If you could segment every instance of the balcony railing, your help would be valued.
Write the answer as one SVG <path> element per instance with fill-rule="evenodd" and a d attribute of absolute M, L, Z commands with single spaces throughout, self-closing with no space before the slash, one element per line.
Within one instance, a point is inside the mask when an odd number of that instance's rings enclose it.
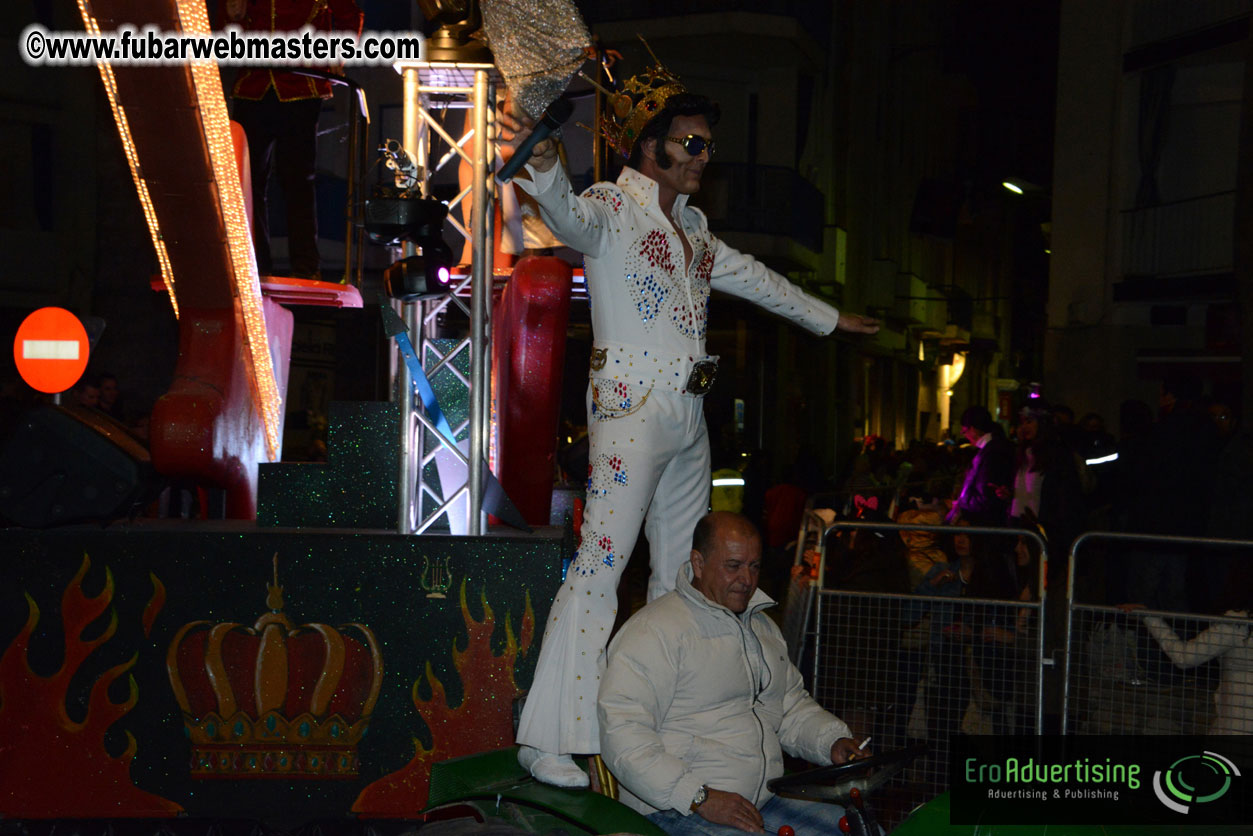
<path fill-rule="evenodd" d="M 1128 277 L 1160 277 L 1221 272 L 1231 270 L 1233 265 L 1233 223 L 1235 204 L 1235 191 L 1227 191 L 1184 200 L 1124 211 L 1122 215 L 1123 255 L 1123 274 Z"/>
<path fill-rule="evenodd" d="M 1132 5 L 1132 16 L 1128 47 L 1132 49 L 1200 30 L 1248 15 L 1253 9 L 1253 3 L 1248 0 L 1189 0 L 1181 3 L 1177 0 L 1140 0 Z"/>
<path fill-rule="evenodd" d="M 813 252 L 821 252 L 824 210 L 824 199 L 821 191 L 791 168 L 733 163 L 710 164 L 703 174 L 701 192 L 692 202 L 706 213 L 712 230 L 771 234 L 790 237 Z"/>

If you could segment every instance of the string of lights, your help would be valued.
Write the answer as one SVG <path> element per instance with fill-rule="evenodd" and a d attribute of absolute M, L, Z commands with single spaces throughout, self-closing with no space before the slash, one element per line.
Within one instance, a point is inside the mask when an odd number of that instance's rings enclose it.
<path fill-rule="evenodd" d="M 250 229 L 231 138 L 230 123 L 218 68 L 215 61 L 193 61 L 189 64 L 198 101 L 198 108 L 213 170 L 219 204 L 225 228 L 237 309 L 244 323 L 247 349 L 251 360 L 249 369 L 255 402 L 263 420 L 269 458 L 277 461 L 280 451 L 281 402 L 270 355 L 259 278 L 251 241 Z M 178 0 L 177 7 L 181 28 L 187 33 L 206 34 L 211 31 L 207 9 L 203 0 Z"/>
<path fill-rule="evenodd" d="M 143 212 L 155 247 L 162 279 L 168 294 L 176 319 L 179 315 L 172 265 L 161 234 L 160 227 L 138 156 L 125 111 L 118 98 L 116 80 L 111 66 L 106 62 L 97 62 L 108 100 L 118 128 L 124 151 L 138 194 Z M 101 35 L 101 29 L 88 0 L 78 0 L 78 7 L 88 33 L 97 36 Z"/>

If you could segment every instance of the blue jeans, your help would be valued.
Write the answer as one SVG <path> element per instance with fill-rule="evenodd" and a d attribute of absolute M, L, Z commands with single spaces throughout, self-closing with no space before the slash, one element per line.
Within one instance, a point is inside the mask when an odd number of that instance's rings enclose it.
<path fill-rule="evenodd" d="M 782 825 L 790 825 L 798 836 L 828 836 L 839 833 L 838 820 L 844 813 L 844 808 L 835 804 L 774 796 L 761 808 L 766 836 L 774 836 Z M 736 828 L 712 823 L 695 813 L 685 816 L 673 810 L 664 810 L 646 816 L 649 820 L 672 836 L 741 836 L 745 832 Z"/>

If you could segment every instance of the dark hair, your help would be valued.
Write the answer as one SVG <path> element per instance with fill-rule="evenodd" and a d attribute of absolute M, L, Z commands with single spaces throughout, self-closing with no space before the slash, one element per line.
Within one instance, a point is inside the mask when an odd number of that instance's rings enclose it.
<path fill-rule="evenodd" d="M 1020 420 L 1030 419 L 1036 422 L 1037 430 L 1035 438 L 1028 442 L 1023 442 L 1020 438 L 1015 454 L 1015 469 L 1022 469 L 1027 463 L 1028 450 L 1031 451 L 1033 462 L 1030 468 L 1031 472 L 1044 472 L 1058 465 L 1071 455 L 1063 442 L 1052 411 L 1046 407 L 1034 408 L 1023 413 Z"/>
<path fill-rule="evenodd" d="M 720 116 L 720 107 L 706 96 L 687 92 L 670 95 L 660 112 L 646 123 L 634 145 L 627 163 L 632 168 L 639 169 L 643 159 L 642 149 L 644 142 L 650 139 L 662 139 L 669 134 L 673 119 L 677 116 L 704 116 L 711 127 L 717 124 Z M 658 166 L 663 169 L 669 168 L 672 162 L 667 152 L 664 141 L 658 143 L 655 155 Z"/>
<path fill-rule="evenodd" d="M 1186 372 L 1172 371 L 1163 380 L 1162 387 L 1164 392 L 1175 396 L 1178 401 L 1197 401 L 1201 399 L 1203 386 L 1201 380 L 1194 375 Z"/>
<path fill-rule="evenodd" d="M 964 427 L 970 427 L 984 433 L 991 432 L 995 424 L 989 411 L 981 405 L 973 405 L 966 408 L 960 416 L 960 425 Z"/>
<path fill-rule="evenodd" d="M 1068 405 L 1061 403 L 1056 403 L 1051 408 L 1052 413 L 1056 419 L 1060 420 L 1063 416 L 1073 423 L 1074 417 L 1074 412 Z"/>

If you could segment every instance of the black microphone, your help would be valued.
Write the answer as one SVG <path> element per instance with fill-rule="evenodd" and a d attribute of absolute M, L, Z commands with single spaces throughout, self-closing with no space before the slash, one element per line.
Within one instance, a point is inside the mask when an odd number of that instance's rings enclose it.
<path fill-rule="evenodd" d="M 574 106 L 571 100 L 563 96 L 555 100 L 543 113 L 529 136 L 516 150 L 513 156 L 503 167 L 496 177 L 503 183 L 507 183 L 519 172 L 529 159 L 535 146 L 546 139 L 572 115 Z"/>

